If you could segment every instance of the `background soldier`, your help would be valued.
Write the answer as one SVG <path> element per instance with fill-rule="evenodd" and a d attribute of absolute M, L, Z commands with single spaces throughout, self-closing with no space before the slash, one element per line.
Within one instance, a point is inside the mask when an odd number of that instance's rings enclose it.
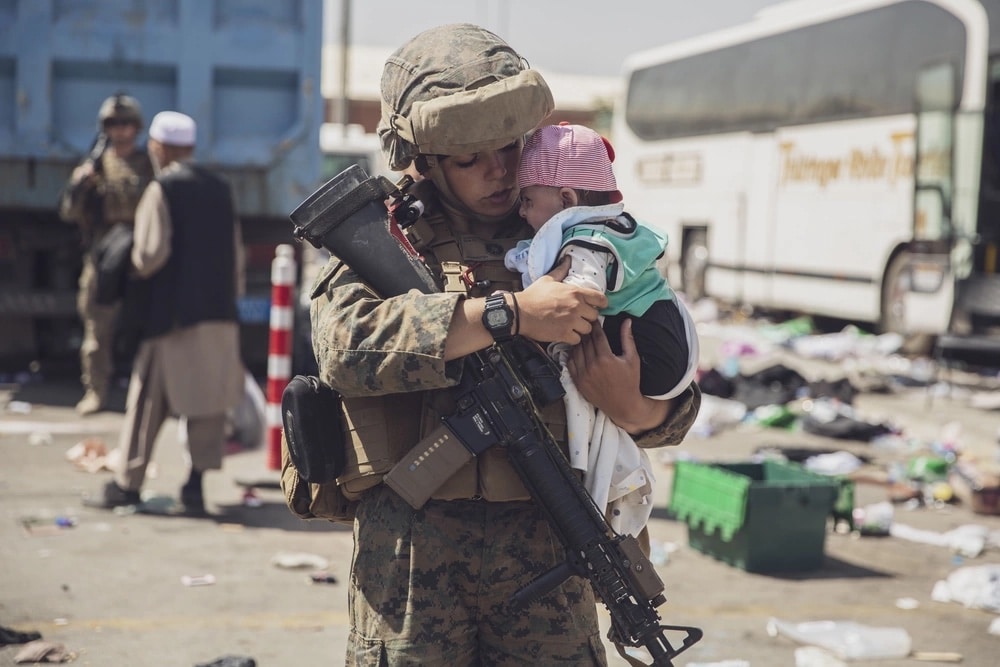
<path fill-rule="evenodd" d="M 152 178 L 153 170 L 148 154 L 137 145 L 137 138 L 143 123 L 140 106 L 137 100 L 123 93 L 105 99 L 98 112 L 98 138 L 90 155 L 73 171 L 60 202 L 60 214 L 64 220 L 80 225 L 84 254 L 77 301 L 77 308 L 83 324 L 83 339 L 81 347 L 81 378 L 85 393 L 75 409 L 82 415 L 92 414 L 105 407 L 114 370 L 114 334 L 120 304 L 103 305 L 96 301 L 97 275 L 95 257 L 95 248 L 113 225 L 121 223 L 132 226 L 136 207 L 143 191 Z"/>

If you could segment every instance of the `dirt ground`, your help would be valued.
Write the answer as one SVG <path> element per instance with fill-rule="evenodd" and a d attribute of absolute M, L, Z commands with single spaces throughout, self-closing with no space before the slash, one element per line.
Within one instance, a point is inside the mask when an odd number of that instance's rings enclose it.
<path fill-rule="evenodd" d="M 296 520 L 286 509 L 262 448 L 228 455 L 224 471 L 206 477 L 210 517 L 201 519 L 105 512 L 80 506 L 81 493 L 96 492 L 111 474 L 82 472 L 65 458 L 69 448 L 89 437 L 115 447 L 124 397 L 120 390 L 114 409 L 81 421 L 71 410 L 81 391 L 72 381 L 7 386 L 0 398 L 0 524 L 0 627 L 36 632 L 72 652 L 75 664 L 99 666 L 194 666 L 229 655 L 252 657 L 260 667 L 343 664 L 347 616 L 345 595 L 352 535 L 341 526 Z M 935 583 L 965 567 L 1000 564 L 1000 550 L 992 546 L 976 557 L 961 556 L 949 548 L 896 537 L 862 537 L 827 530 L 821 568 L 805 572 L 752 574 L 688 547 L 687 525 L 674 519 L 667 508 L 674 460 L 690 457 L 705 462 L 748 461 L 761 446 L 849 451 L 871 459 L 855 489 L 857 507 L 886 500 L 885 472 L 894 461 L 903 464 L 947 433 L 967 455 L 995 462 L 1000 412 L 971 406 L 971 397 L 997 392 L 995 379 L 951 373 L 951 392 L 914 387 L 885 394 L 861 393 L 854 403 L 858 414 L 875 421 L 888 420 L 902 428 L 906 444 L 892 448 L 745 423 L 706 434 L 693 433 L 680 448 L 654 454 L 658 475 L 654 515 L 649 525 L 657 571 L 665 583 L 668 602 L 659 608 L 665 624 L 700 626 L 705 638 L 673 662 L 677 666 L 741 660 L 755 667 L 795 666 L 795 641 L 766 632 L 770 617 L 793 623 L 828 620 L 904 629 L 912 639 L 912 656 L 875 663 L 887 667 L 929 664 L 926 653 L 957 654 L 967 666 L 997 665 L 1000 637 L 987 632 L 997 614 L 931 598 Z M 973 514 L 967 506 L 950 504 L 937 507 L 894 506 L 893 522 L 939 535 L 968 524 L 1000 532 L 1000 517 Z M 185 471 L 172 424 L 160 437 L 155 473 L 144 491 L 163 504 L 178 493 Z M 819 362 L 783 352 L 767 359 L 745 359 L 746 364 L 780 360 L 817 379 L 844 375 L 844 363 Z M 703 333 L 708 364 L 728 334 L 716 329 Z M 0 667 L 12 666 L 20 645 L 0 647 Z M 213 575 L 211 585 L 185 586 L 182 577 Z M 308 575 L 318 568 L 329 572 L 331 582 L 316 584 Z M 627 664 L 609 648 L 610 665 Z M 247 481 L 254 485 L 252 498 L 245 498 Z"/>

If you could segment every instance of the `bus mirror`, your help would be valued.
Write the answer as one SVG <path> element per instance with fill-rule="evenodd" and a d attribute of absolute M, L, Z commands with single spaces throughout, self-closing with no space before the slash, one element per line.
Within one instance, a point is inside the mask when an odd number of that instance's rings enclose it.
<path fill-rule="evenodd" d="M 925 68 L 921 71 L 918 77 L 916 94 L 919 109 L 923 111 L 936 110 L 952 111 L 956 106 L 955 73 L 953 65 L 949 63 L 944 63 Z"/>
<path fill-rule="evenodd" d="M 915 194 L 914 227 L 913 236 L 914 240 L 941 240 L 947 236 L 950 226 L 948 218 L 943 188 L 936 184 L 923 184 L 918 186 Z"/>

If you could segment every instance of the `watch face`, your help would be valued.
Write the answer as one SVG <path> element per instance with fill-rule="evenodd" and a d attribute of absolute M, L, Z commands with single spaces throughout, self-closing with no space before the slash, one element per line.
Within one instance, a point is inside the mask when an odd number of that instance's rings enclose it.
<path fill-rule="evenodd" d="M 506 326 L 509 324 L 510 320 L 509 314 L 506 309 L 491 309 L 486 312 L 487 323 L 490 328 L 498 328 Z"/>

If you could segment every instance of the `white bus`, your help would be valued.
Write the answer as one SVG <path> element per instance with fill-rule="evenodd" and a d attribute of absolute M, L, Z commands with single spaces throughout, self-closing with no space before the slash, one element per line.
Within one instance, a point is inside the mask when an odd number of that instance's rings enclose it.
<path fill-rule="evenodd" d="M 1000 320 L 1000 276 L 997 272 L 1000 209 L 1000 0 L 805 0 L 766 8 L 747 24 L 635 54 L 625 62 L 625 89 L 615 108 L 612 130 L 618 180 L 628 211 L 669 233 L 669 278 L 692 299 L 711 295 L 724 301 L 872 323 L 882 330 L 910 334 L 970 333 L 973 326 L 996 327 Z"/>

